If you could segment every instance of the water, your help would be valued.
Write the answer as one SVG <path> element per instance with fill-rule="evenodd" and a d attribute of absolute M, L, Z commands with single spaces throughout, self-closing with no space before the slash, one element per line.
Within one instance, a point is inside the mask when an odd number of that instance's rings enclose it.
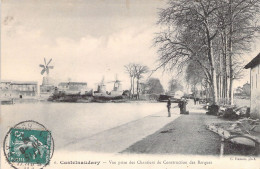
<path fill-rule="evenodd" d="M 166 103 L 118 103 L 120 104 L 112 103 L 107 103 L 103 104 L 97 103 L 92 103 L 88 104 L 84 103 L 30 103 L 26 104 L 1 105 L 1 118 L 2 130 L 4 134 L 7 133 L 8 129 L 21 121 L 30 120 L 34 120 L 44 125 L 47 129 L 51 131 L 56 144 L 56 148 L 60 148 L 76 140 L 85 138 L 95 134 L 129 122 L 140 119 L 153 114 L 161 113 L 167 116 Z"/>

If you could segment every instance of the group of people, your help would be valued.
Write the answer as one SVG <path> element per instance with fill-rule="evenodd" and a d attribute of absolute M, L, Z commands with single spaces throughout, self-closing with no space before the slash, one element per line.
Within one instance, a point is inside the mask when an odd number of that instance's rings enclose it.
<path fill-rule="evenodd" d="M 182 99 L 178 102 L 178 106 L 180 109 L 180 114 L 187 114 L 186 107 L 187 102 L 184 98 Z M 169 117 L 171 117 L 171 111 L 170 113 L 171 106 L 171 102 L 170 97 L 167 102 L 168 116 Z"/>

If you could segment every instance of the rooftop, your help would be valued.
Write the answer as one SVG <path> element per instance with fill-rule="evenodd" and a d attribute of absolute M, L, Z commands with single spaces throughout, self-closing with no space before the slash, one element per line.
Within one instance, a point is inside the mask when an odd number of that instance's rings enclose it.
<path fill-rule="evenodd" d="M 17 81 L 5 80 L 1 80 L 1 83 L 8 83 L 12 84 L 27 85 L 36 85 L 39 83 L 35 81 Z"/>
<path fill-rule="evenodd" d="M 62 82 L 58 84 L 61 85 L 71 85 L 69 84 L 74 85 L 87 85 L 87 83 L 85 82 Z"/>
<path fill-rule="evenodd" d="M 246 69 L 251 68 L 259 64 L 260 64 L 260 52 L 256 57 L 251 60 L 244 68 Z"/>

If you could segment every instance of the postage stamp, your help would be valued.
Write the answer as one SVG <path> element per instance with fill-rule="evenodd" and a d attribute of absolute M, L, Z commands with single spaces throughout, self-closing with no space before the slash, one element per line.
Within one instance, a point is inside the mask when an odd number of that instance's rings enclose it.
<path fill-rule="evenodd" d="M 15 168 L 30 168 L 34 169 L 38 168 L 42 168 L 49 164 L 49 163 L 54 151 L 54 142 L 50 131 L 46 129 L 43 125 L 35 121 L 24 121 L 19 123 L 13 127 L 9 130 L 5 137 L 3 148 L 4 148 L 4 152 L 6 159 L 11 166 Z"/>

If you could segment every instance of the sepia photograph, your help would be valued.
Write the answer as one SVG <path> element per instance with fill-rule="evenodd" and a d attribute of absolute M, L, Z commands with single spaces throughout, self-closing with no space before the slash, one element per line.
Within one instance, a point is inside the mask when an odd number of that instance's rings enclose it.
<path fill-rule="evenodd" d="M 64 169 L 142 168 L 161 169 L 184 168 L 214 168 L 259 169 L 260 137 L 260 0 L 89 0 L 1 0 L 0 99 L 0 121 L 1 169 Z"/>

